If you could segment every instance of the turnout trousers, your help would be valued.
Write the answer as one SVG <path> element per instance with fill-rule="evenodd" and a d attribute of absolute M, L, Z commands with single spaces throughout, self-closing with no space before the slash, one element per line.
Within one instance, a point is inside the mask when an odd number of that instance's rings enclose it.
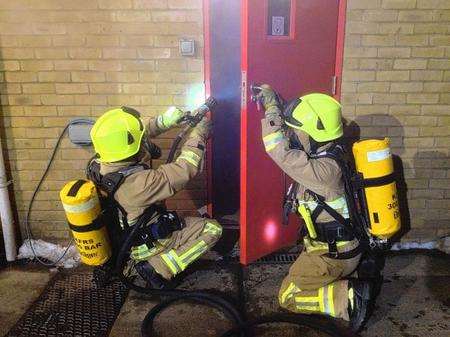
<path fill-rule="evenodd" d="M 197 217 L 186 217 L 184 220 L 185 225 L 181 230 L 175 231 L 171 234 L 170 238 L 159 240 L 153 244 L 156 245 L 150 249 L 145 245 L 133 247 L 131 255 L 133 259 L 139 261 L 146 260 L 152 265 L 156 272 L 166 279 L 170 279 L 174 276 L 183 271 L 193 262 L 214 246 L 222 234 L 222 228 L 217 220 Z"/>
<path fill-rule="evenodd" d="M 290 268 L 289 273 L 283 281 L 279 293 L 279 302 L 282 307 L 286 309 L 297 313 L 312 314 L 323 314 L 349 321 L 348 307 L 349 303 L 348 281 L 343 279 L 353 273 L 357 267 L 362 254 L 348 259 L 334 259 L 324 255 L 308 253 L 305 249 Z"/>

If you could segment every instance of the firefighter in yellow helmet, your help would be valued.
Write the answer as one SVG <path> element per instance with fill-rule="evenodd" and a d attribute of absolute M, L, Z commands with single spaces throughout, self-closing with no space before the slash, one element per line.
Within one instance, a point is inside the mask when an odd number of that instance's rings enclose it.
<path fill-rule="evenodd" d="M 137 110 L 125 107 L 108 111 L 97 120 L 91 131 L 91 136 L 97 155 L 99 171 L 95 176 L 98 181 L 115 173 L 121 174 L 123 178 L 117 188 L 111 191 L 120 211 L 122 221 L 126 221 L 128 226 L 133 226 L 142 215 L 154 205 L 165 200 L 184 188 L 188 182 L 202 171 L 206 141 L 210 132 L 210 123 L 206 116 L 190 131 L 180 153 L 174 162 L 161 165 L 157 168 L 151 168 L 152 152 L 155 157 L 155 146 L 150 139 L 178 125 L 185 115 L 183 111 L 173 107 L 155 118 L 150 119 L 149 123 L 145 126 Z M 179 273 L 213 246 L 221 236 L 222 229 L 218 222 L 212 219 L 196 217 L 186 217 L 173 226 L 168 224 L 158 228 L 157 240 L 139 242 L 132 248 L 131 257 L 137 262 L 136 271 L 155 288 L 162 288 L 173 277 Z M 111 179 L 104 185 L 108 190 L 108 183 L 115 180 Z"/>
<path fill-rule="evenodd" d="M 345 219 L 349 218 L 348 210 L 343 187 L 342 172 L 336 161 L 322 155 L 334 146 L 343 133 L 343 127 L 341 119 L 341 106 L 335 99 L 325 94 L 315 93 L 306 95 L 292 101 L 282 110 L 278 95 L 267 85 L 262 85 L 258 98 L 265 108 L 265 117 L 262 121 L 262 132 L 263 142 L 267 153 L 282 170 L 295 181 L 295 206 L 305 222 L 302 253 L 290 268 L 289 273 L 283 281 L 279 293 L 279 302 L 282 307 L 294 312 L 327 315 L 349 321 L 352 329 L 359 330 L 366 319 L 368 302 L 371 288 L 368 283 L 350 277 L 355 272 L 361 257 L 359 242 L 350 228 L 337 222 L 323 207 L 319 207 L 315 197 L 319 196 L 335 211 Z"/>

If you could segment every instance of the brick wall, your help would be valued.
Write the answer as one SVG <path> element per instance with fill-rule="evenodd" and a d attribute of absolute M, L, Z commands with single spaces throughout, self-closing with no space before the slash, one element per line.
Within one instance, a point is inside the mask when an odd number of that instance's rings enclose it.
<path fill-rule="evenodd" d="M 97 116 L 112 106 L 128 105 L 138 109 L 146 117 L 157 114 L 170 105 L 186 106 L 190 104 L 191 93 L 199 88 L 203 82 L 202 17 L 201 0 L 15 0 L 11 1 L 0 1 L 0 74 L 1 112 L 0 127 L 3 145 L 7 150 L 6 157 L 14 182 L 14 200 L 22 225 L 25 211 L 35 186 L 45 167 L 58 135 L 70 119 L 82 116 Z M 32 226 L 35 234 L 49 238 L 67 237 L 64 215 L 59 202 L 58 191 L 66 181 L 82 177 L 86 161 L 92 154 L 91 150 L 76 148 L 65 139 L 34 206 Z M 170 201 L 167 206 L 188 212 L 201 204 L 205 197 L 204 179 L 200 178 L 193 182 L 187 191 L 182 191 Z M 181 57 L 178 50 L 178 40 L 185 37 L 195 38 L 198 48 L 196 57 Z M 157 141 L 167 152 L 173 132 Z"/>
<path fill-rule="evenodd" d="M 404 206 L 409 206 L 410 231 L 404 238 L 425 239 L 450 233 L 450 172 L 449 168 L 450 120 L 450 0 L 349 0 L 347 14 L 342 99 L 344 106 L 344 112 L 350 123 L 354 121 L 351 129 L 355 136 L 372 137 L 388 135 L 392 140 L 393 153 L 399 156 L 397 163 L 403 165 L 404 183 L 401 195 L 408 201 L 403 203 L 403 214 L 408 215 Z"/>

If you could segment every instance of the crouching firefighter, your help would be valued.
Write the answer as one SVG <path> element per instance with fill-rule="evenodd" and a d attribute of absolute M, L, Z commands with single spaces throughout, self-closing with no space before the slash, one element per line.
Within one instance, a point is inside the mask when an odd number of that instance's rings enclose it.
<path fill-rule="evenodd" d="M 88 176 L 113 205 L 118 210 L 120 225 L 125 232 L 144 217 L 148 219 L 131 250 L 131 258 L 136 261 L 135 267 L 140 276 L 154 288 L 163 288 L 171 278 L 183 271 L 216 243 L 221 235 L 222 229 L 218 222 L 212 219 L 193 217 L 180 218 L 175 212 L 169 212 L 160 204 L 165 200 L 184 188 L 188 182 L 202 170 L 205 146 L 211 127 L 207 117 L 203 117 L 189 132 L 178 156 L 174 162 L 165 164 L 153 169 L 151 165 L 152 155 L 158 157 L 160 153 L 150 139 L 180 124 L 186 113 L 176 108 L 172 108 L 152 120 L 145 126 L 137 110 L 125 107 L 108 111 L 97 120 L 91 131 L 91 137 L 98 157 L 88 166 Z"/>
<path fill-rule="evenodd" d="M 302 217 L 305 223 L 303 230 L 303 251 L 291 267 L 289 273 L 283 281 L 279 293 L 279 302 L 281 306 L 293 312 L 310 314 L 323 314 L 349 321 L 352 329 L 359 330 L 364 322 L 370 297 L 371 287 L 369 283 L 355 278 L 345 278 L 353 275 L 361 258 L 360 243 L 349 221 L 349 214 L 345 195 L 342 169 L 335 160 L 324 155 L 335 147 L 338 139 L 343 136 L 343 127 L 341 119 L 341 106 L 336 100 L 325 94 L 313 93 L 294 100 L 283 109 L 278 95 L 267 85 L 262 85 L 256 98 L 265 108 L 265 117 L 262 121 L 262 136 L 266 152 L 285 173 L 295 181 L 289 192 L 294 201 L 295 209 Z"/>

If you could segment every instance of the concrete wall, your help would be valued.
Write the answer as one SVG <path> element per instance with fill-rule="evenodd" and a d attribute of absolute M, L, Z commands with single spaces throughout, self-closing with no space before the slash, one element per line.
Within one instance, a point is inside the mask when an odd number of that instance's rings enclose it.
<path fill-rule="evenodd" d="M 203 81 L 203 53 L 202 0 L 15 0 L 11 1 L 0 1 L 0 31 L 1 129 L 4 147 L 14 183 L 14 196 L 21 223 L 33 190 L 44 169 L 58 135 L 71 118 L 83 116 L 97 116 L 112 106 L 128 105 L 138 109 L 146 117 L 162 112 L 168 105 L 189 106 L 194 92 L 200 88 Z M 92 154 L 90 150 L 77 149 L 65 139 L 35 205 L 32 220 L 34 234 L 51 238 L 61 238 L 67 235 L 63 212 L 59 202 L 58 192 L 67 180 L 83 177 L 83 169 L 87 160 Z M 200 178 L 190 185 L 189 190 L 181 192 L 168 202 L 168 206 L 188 213 L 203 202 L 196 201 L 205 197 L 204 179 Z M 187 37 L 196 39 L 198 49 L 196 57 L 181 57 L 178 48 L 178 39 Z M 173 132 L 156 142 L 164 148 L 168 149 Z"/>
<path fill-rule="evenodd" d="M 15 0 L 0 2 L 0 28 L 1 132 L 9 166 L 14 180 L 14 195 L 21 222 L 33 189 L 42 172 L 59 133 L 69 119 L 81 116 L 97 116 L 110 106 L 129 105 L 141 110 L 145 116 L 155 115 L 169 105 L 188 105 L 189 91 L 203 81 L 202 48 L 193 59 L 180 57 L 178 50 L 178 38 L 194 37 L 201 48 L 203 38 L 201 0 Z M 345 116 L 352 125 L 347 131 L 361 137 L 390 136 L 393 150 L 400 159 L 398 163 L 403 165 L 404 180 L 402 195 L 407 193 L 411 229 L 406 238 L 430 238 L 450 232 L 449 210 L 450 182 L 449 163 L 450 87 L 449 34 L 450 0 L 348 0 L 342 98 Z M 80 177 L 90 151 L 75 148 L 66 140 L 43 187 L 32 215 L 34 232 L 39 235 L 60 238 L 67 235 L 57 192 L 67 180 Z M 169 207 L 189 212 L 201 204 L 205 196 L 204 179 L 199 179 L 169 202 Z M 171 140 L 162 138 L 157 142 L 167 149 Z"/>
<path fill-rule="evenodd" d="M 411 229 L 405 238 L 427 239 L 450 233 L 450 180 L 449 159 L 450 127 L 450 21 L 450 0 L 349 0 L 347 14 L 342 99 L 345 117 L 359 125 L 359 130 L 353 126 L 353 133 L 362 137 L 378 137 L 386 135 L 392 139 L 392 151 L 400 157 L 406 184 L 400 194 L 407 196 Z"/>

